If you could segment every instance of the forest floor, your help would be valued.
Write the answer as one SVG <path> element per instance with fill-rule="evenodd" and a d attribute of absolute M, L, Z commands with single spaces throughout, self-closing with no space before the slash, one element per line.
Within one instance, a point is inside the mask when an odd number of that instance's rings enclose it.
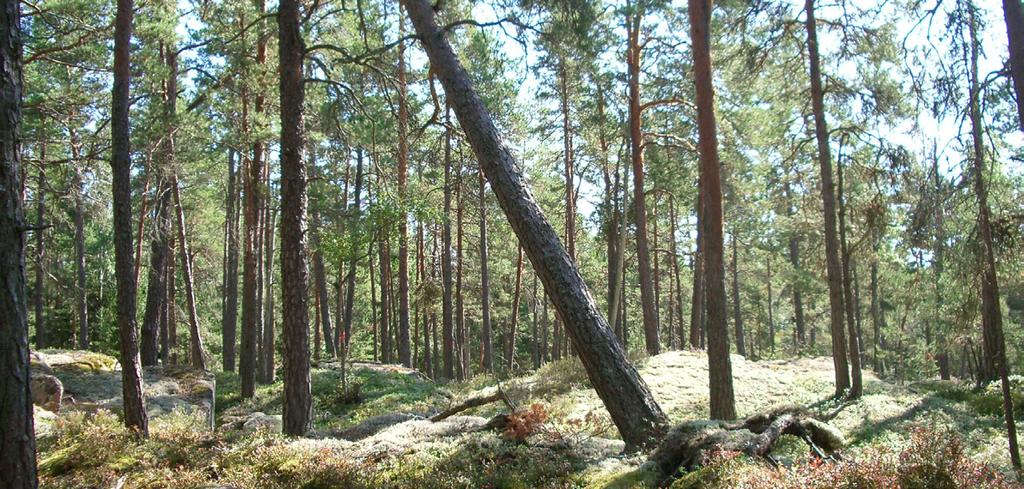
<path fill-rule="evenodd" d="M 620 455 L 623 445 L 577 360 L 551 362 L 535 372 L 499 381 L 491 375 L 477 375 L 468 381 L 438 385 L 412 369 L 367 363 L 352 365 L 344 388 L 340 364 L 323 362 L 313 368 L 315 430 L 308 439 L 286 439 L 279 435 L 282 383 L 260 386 L 254 399 L 241 400 L 237 374 L 217 373 L 216 404 L 218 430 L 210 432 L 186 412 L 154 419 L 149 440 L 136 441 L 110 412 L 63 411 L 38 438 L 40 468 L 43 487 L 575 487 L 638 487 L 653 483 L 653 474 L 643 455 Z M 680 478 L 673 487 L 827 487 L 857 483 L 856 487 L 1016 487 L 997 474 L 1011 475 L 996 390 L 977 390 L 954 382 L 929 381 L 897 386 L 865 372 L 865 397 L 855 402 L 832 401 L 832 361 L 828 358 L 752 361 L 732 356 L 738 415 L 746 416 L 783 405 L 801 404 L 841 431 L 847 443 L 842 462 L 825 464 L 810 460 L 799 439 L 786 440 L 774 451 L 779 468 L 762 461 L 724 456 L 706 469 Z M 675 351 L 636 361 L 643 377 L 673 423 L 708 417 L 707 360 L 702 352 Z M 435 423 L 426 418 L 472 397 L 495 393 L 499 388 L 509 402 L 491 402 Z M 510 412 L 510 404 L 518 409 L 514 427 L 495 431 L 485 425 L 494 415 Z M 1018 399 L 1024 402 L 1024 386 L 1017 378 Z"/>

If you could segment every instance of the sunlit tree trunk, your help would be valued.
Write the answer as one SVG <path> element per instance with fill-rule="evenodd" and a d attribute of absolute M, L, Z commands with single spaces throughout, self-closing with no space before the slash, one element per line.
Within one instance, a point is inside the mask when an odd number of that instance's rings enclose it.
<path fill-rule="evenodd" d="M 4 291 L 0 296 L 0 397 L 0 422 L 4 426 L 0 433 L 0 486 L 16 489 L 31 489 L 37 487 L 35 443 L 32 402 L 29 390 L 29 333 L 26 290 L 25 253 L 27 224 L 23 207 L 20 136 L 22 117 L 23 78 L 22 67 L 22 41 L 20 1 L 4 0 L 0 9 L 0 76 L 0 146 L 0 288 Z M 130 15 L 121 27 L 130 26 Z M 122 41 L 127 45 L 127 32 L 119 31 L 125 35 Z M 123 62 L 127 69 L 127 57 Z M 119 75 L 128 75 L 126 70 Z"/>
<path fill-rule="evenodd" d="M 544 216 L 529 190 L 508 147 L 503 143 L 496 127 L 442 31 L 436 23 L 433 6 L 425 0 L 402 0 L 410 16 L 429 59 L 431 67 L 441 82 L 478 161 L 510 223 L 536 270 L 564 323 L 591 382 L 608 411 L 629 449 L 647 446 L 662 436 L 668 421 L 643 381 L 626 357 L 585 284 L 574 262 L 562 246 L 554 229 Z"/>
<path fill-rule="evenodd" d="M 815 0 L 806 0 L 805 5 L 806 16 L 807 46 L 811 87 L 810 91 L 817 144 L 817 157 L 820 168 L 821 188 L 824 216 L 824 235 L 830 309 L 830 326 L 836 382 L 836 397 L 842 396 L 850 385 L 850 374 L 847 359 L 846 337 L 845 333 L 842 279 L 842 273 L 837 232 L 835 190 L 827 124 L 825 119 L 822 82 L 815 17 Z"/>
<path fill-rule="evenodd" d="M 837 162 L 839 220 L 839 224 L 844 300 L 849 346 L 849 354 L 852 382 L 848 397 L 852 399 L 858 399 L 863 394 L 863 386 L 859 337 L 857 332 L 854 297 L 851 276 L 851 260 L 846 237 L 846 204 L 845 200 L 843 164 L 841 160 Z"/>
<path fill-rule="evenodd" d="M 131 161 L 129 113 L 130 101 L 129 87 L 131 74 L 130 49 L 133 21 L 133 0 L 118 0 L 114 28 L 114 57 L 112 107 L 111 111 L 113 216 L 115 251 L 115 268 L 117 287 L 117 319 L 119 338 L 120 361 L 122 368 L 122 394 L 125 425 L 139 436 L 148 436 L 148 421 L 143 392 L 136 321 L 136 291 L 134 276 L 131 199 Z"/>
<path fill-rule="evenodd" d="M 283 433 L 292 436 L 304 436 L 312 426 L 312 404 L 308 337 L 309 325 L 307 298 L 308 272 L 306 264 L 306 224 L 307 198 L 306 165 L 302 155 L 305 139 L 303 117 L 304 90 L 302 65 L 305 47 L 301 36 L 299 5 L 298 0 L 281 0 L 277 14 L 280 75 L 281 161 L 281 224 L 280 228 L 281 255 L 283 338 L 284 347 L 283 366 L 284 399 L 283 408 Z"/>
<path fill-rule="evenodd" d="M 701 174 L 700 179 L 704 196 L 703 225 L 704 237 L 704 279 L 706 290 L 706 299 L 710 397 L 710 415 L 712 419 L 735 419 L 736 415 L 726 317 L 723 218 L 721 172 L 721 165 L 719 161 L 713 87 L 710 36 L 711 0 L 689 0 L 689 9 L 694 67 Z"/>

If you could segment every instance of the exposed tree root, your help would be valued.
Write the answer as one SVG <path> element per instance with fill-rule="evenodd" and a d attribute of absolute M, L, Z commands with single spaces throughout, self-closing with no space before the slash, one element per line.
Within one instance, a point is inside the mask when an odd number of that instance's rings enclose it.
<path fill-rule="evenodd" d="M 673 428 L 649 458 L 655 464 L 661 481 L 667 481 L 681 469 L 692 470 L 707 463 L 715 452 L 739 452 L 751 456 L 764 457 L 771 461 L 770 452 L 775 442 L 784 434 L 794 435 L 805 441 L 816 456 L 826 458 L 843 446 L 844 441 L 840 432 L 832 427 L 813 418 L 803 408 L 788 406 L 752 416 L 742 421 L 733 422 L 712 420 L 689 421 Z"/>

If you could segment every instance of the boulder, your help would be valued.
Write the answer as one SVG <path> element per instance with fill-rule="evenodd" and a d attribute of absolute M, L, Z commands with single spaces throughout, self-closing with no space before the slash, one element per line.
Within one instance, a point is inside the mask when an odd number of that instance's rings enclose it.
<path fill-rule="evenodd" d="M 50 412 L 59 412 L 61 406 L 64 389 L 62 382 L 55 376 L 43 373 L 32 373 L 30 380 L 30 390 L 33 403 Z"/>

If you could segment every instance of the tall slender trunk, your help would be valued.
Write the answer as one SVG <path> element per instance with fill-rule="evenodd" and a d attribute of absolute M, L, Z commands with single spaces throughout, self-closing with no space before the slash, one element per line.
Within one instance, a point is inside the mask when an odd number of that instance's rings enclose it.
<path fill-rule="evenodd" d="M 776 327 L 774 319 L 774 298 L 772 290 L 773 288 L 772 284 L 773 276 L 771 254 L 769 251 L 766 258 L 767 286 L 767 308 L 769 328 L 769 345 L 771 353 L 774 355 L 775 351 L 776 335 Z"/>
<path fill-rule="evenodd" d="M 674 196 L 669 200 L 670 212 L 670 251 L 672 259 L 672 271 L 675 290 L 674 305 L 674 311 L 678 328 L 678 344 L 679 348 L 685 348 L 687 341 L 687 335 L 684 324 L 683 309 L 683 297 L 681 283 L 681 277 L 679 263 L 679 256 L 676 233 L 677 219 L 677 213 Z"/>
<path fill-rule="evenodd" d="M 231 149 L 228 156 L 228 194 L 226 200 L 227 254 L 225 258 L 224 291 L 225 297 L 222 318 L 223 370 L 234 373 L 236 366 L 237 321 L 238 307 L 238 251 L 237 228 L 235 224 L 237 220 L 237 187 L 236 153 Z"/>
<path fill-rule="evenodd" d="M 738 261 L 738 237 L 734 228 L 732 240 L 732 282 L 733 310 L 734 322 L 737 346 L 737 353 L 745 357 L 748 355 L 745 347 L 745 335 L 740 296 Z"/>
<path fill-rule="evenodd" d="M 260 226 L 263 202 L 261 184 L 264 179 L 263 148 L 262 142 L 258 139 L 252 142 L 249 155 L 242 161 L 246 176 L 244 184 L 244 221 L 245 233 L 243 241 L 243 280 L 240 351 L 239 364 L 242 398 L 250 398 L 254 396 L 257 373 L 258 351 L 258 346 L 262 333 L 262 303 L 260 291 L 261 286 L 260 281 L 261 270 L 259 256 L 261 252 L 261 239 Z M 249 128 L 248 105 L 248 90 L 243 86 L 241 90 L 242 108 L 242 131 L 248 138 L 252 135 Z M 257 68 L 262 67 L 266 57 L 266 44 L 261 31 L 256 46 L 256 56 Z M 260 95 L 256 95 L 254 109 L 257 119 L 262 114 L 264 98 Z M 257 0 L 258 15 L 262 15 L 265 9 L 265 0 Z M 247 27 L 243 18 L 241 25 Z"/>
<path fill-rule="evenodd" d="M 444 379 L 455 379 L 453 315 L 452 295 L 453 291 L 452 262 L 451 210 L 453 185 L 451 156 L 452 144 L 451 146 L 452 134 L 450 115 L 450 107 L 446 100 L 445 123 L 444 178 L 444 215 L 442 231 L 442 242 L 443 240 L 441 267 L 442 271 L 442 338 Z"/>
<path fill-rule="evenodd" d="M 627 445 L 627 450 L 647 446 L 661 437 L 668 421 L 643 381 L 628 360 L 598 308 L 573 260 L 559 242 L 556 232 L 544 216 L 530 192 L 510 150 L 502 141 L 497 129 L 441 29 L 437 26 L 432 6 L 425 0 L 403 0 L 430 61 L 431 68 L 441 81 L 480 165 L 512 227 L 534 265 L 564 323 L 591 382 Z"/>
<path fill-rule="evenodd" d="M 541 348 L 538 324 L 538 310 L 540 303 L 538 292 L 538 277 L 534 273 L 531 301 L 532 299 L 531 313 L 532 317 L 531 322 L 531 353 L 534 369 L 540 368 L 542 360 Z"/>
<path fill-rule="evenodd" d="M 167 267 L 166 288 L 167 288 L 166 309 L 162 323 L 166 324 L 167 335 L 165 363 L 177 364 L 177 306 L 176 301 L 177 293 L 176 270 L 176 261 L 174 258 L 174 252 L 176 244 L 176 238 L 172 235 L 168 241 Z"/>
<path fill-rule="evenodd" d="M 791 283 L 797 346 L 802 347 L 805 342 L 805 319 L 802 292 L 802 288 L 798 279 Z M 789 235 L 788 248 L 789 260 L 798 276 L 801 270 L 799 247 L 799 235 L 797 230 L 791 230 Z M 787 175 L 783 185 L 783 190 L 787 204 L 787 215 L 792 219 L 796 214 L 796 208 L 793 202 L 791 187 Z"/>
<path fill-rule="evenodd" d="M 166 315 L 167 303 L 166 262 L 168 258 L 174 261 L 174 256 L 169 256 L 169 236 L 172 231 L 170 218 L 172 197 L 168 184 L 161 183 L 158 187 L 159 203 L 156 209 L 154 235 L 151 243 L 150 264 L 146 301 L 140 338 L 140 357 L 142 366 L 153 366 L 157 364 L 160 347 L 159 340 L 161 320 Z"/>
<path fill-rule="evenodd" d="M 695 82 L 701 175 L 704 197 L 704 273 L 706 296 L 710 397 L 710 414 L 713 419 L 736 419 L 726 316 L 722 190 L 714 105 L 710 37 L 711 0 L 689 0 L 689 6 Z"/>
<path fill-rule="evenodd" d="M 374 243 L 372 240 L 369 245 L 368 256 L 368 273 L 370 278 L 371 311 L 372 333 L 372 357 L 375 362 L 379 360 L 379 330 L 378 325 L 381 324 L 377 314 L 377 290 L 375 277 L 376 273 L 374 265 Z"/>
<path fill-rule="evenodd" d="M 565 183 L 565 239 L 568 255 L 575 260 L 576 214 L 575 210 L 574 157 L 572 127 L 570 120 L 570 99 L 568 74 L 565 59 L 559 59 L 559 65 L 558 78 L 561 114 L 562 118 L 564 175 Z"/>
<path fill-rule="evenodd" d="M 974 186 L 978 205 L 978 221 L 979 233 L 982 240 L 982 318 L 986 379 L 1000 379 L 1009 452 L 1013 467 L 1019 471 L 1021 464 L 1009 379 L 1009 367 L 1007 361 L 999 295 L 998 277 L 994 251 L 991 224 L 991 211 L 988 200 L 988 187 L 985 180 L 985 150 L 983 140 L 982 113 L 980 98 L 981 87 L 978 72 L 979 44 L 976 31 L 976 10 L 972 2 L 968 1 L 970 44 L 970 101 L 969 108 L 972 134 Z"/>
<path fill-rule="evenodd" d="M 479 193 L 478 197 L 479 205 L 479 248 L 481 272 L 481 338 L 483 355 L 482 360 L 482 368 L 487 372 L 493 372 L 492 329 L 490 303 L 490 282 L 488 260 L 488 246 L 486 214 L 485 180 L 482 168 L 478 173 L 479 177 Z"/>
<path fill-rule="evenodd" d="M 698 177 L 698 187 L 695 207 L 696 225 L 695 251 L 693 255 L 693 283 L 691 301 L 689 336 L 690 347 L 704 349 L 705 313 L 704 250 L 704 200 L 703 179 Z"/>
<path fill-rule="evenodd" d="M 277 17 L 279 38 L 281 140 L 280 145 L 281 177 L 281 221 L 280 232 L 281 254 L 283 338 L 284 347 L 283 366 L 284 401 L 283 410 L 283 434 L 293 436 L 304 436 L 312 426 L 312 401 L 310 375 L 308 297 L 307 293 L 308 273 L 306 264 L 307 196 L 306 165 L 302 153 L 305 142 L 303 115 L 304 92 L 302 63 L 305 48 L 301 35 L 299 4 L 297 0 L 280 0 Z"/>
<path fill-rule="evenodd" d="M 837 163 L 839 219 L 839 224 L 844 300 L 849 346 L 849 354 L 852 382 L 848 396 L 851 400 L 859 398 L 863 392 L 860 343 L 857 331 L 854 296 L 851 275 L 851 261 L 846 234 L 846 206 L 844 190 L 844 182 L 843 163 L 840 159 Z"/>
<path fill-rule="evenodd" d="M 264 212 L 263 242 L 264 246 L 264 287 L 265 297 L 263 311 L 263 323 L 261 345 L 262 356 L 260 378 L 261 382 L 267 384 L 274 383 L 276 374 L 275 361 L 275 328 L 276 324 L 274 316 L 275 308 L 274 266 L 276 217 L 277 213 L 273 206 L 267 205 Z"/>
<path fill-rule="evenodd" d="M 114 76 L 112 94 L 111 133 L 112 141 L 111 155 L 115 249 L 115 267 L 117 287 L 117 321 L 118 325 L 120 361 L 122 368 L 122 393 L 125 425 L 139 436 L 148 437 L 148 421 L 143 392 L 136 322 L 136 291 L 134 276 L 131 199 L 131 162 L 129 109 L 130 105 L 130 48 L 133 20 L 133 0 L 118 0 L 114 29 Z"/>
<path fill-rule="evenodd" d="M 430 366 L 432 361 L 430 351 L 429 313 L 425 307 L 419 306 L 418 311 L 421 315 L 423 336 L 422 355 L 418 358 L 422 359 L 423 370 L 428 376 L 432 376 Z M 426 256 L 424 227 L 422 221 L 417 224 L 417 251 L 418 283 L 421 288 L 427 280 L 426 273 Z M 419 364 L 419 362 L 414 362 L 414 364 Z M 420 176 L 422 180 L 422 172 Z"/>
<path fill-rule="evenodd" d="M 90 346 L 90 331 L 88 313 L 87 288 L 84 223 L 85 219 L 84 202 L 85 185 L 82 176 L 83 170 L 81 166 L 77 136 L 72 136 L 72 157 L 75 162 L 75 213 L 74 217 L 75 235 L 76 290 L 78 327 L 77 336 L 77 347 L 82 350 L 88 350 Z M 163 267 L 157 271 L 162 274 Z"/>
<path fill-rule="evenodd" d="M 383 229 L 381 238 L 378 244 L 380 281 L 381 292 L 380 303 L 381 310 L 380 323 L 380 337 L 381 359 L 383 363 L 392 363 L 392 337 L 390 325 L 391 323 L 391 310 L 390 295 L 388 292 L 390 288 L 390 265 L 391 259 L 390 255 L 388 233 L 387 229 Z"/>
<path fill-rule="evenodd" d="M 44 309 L 46 292 L 46 264 L 47 260 L 45 230 L 40 227 L 33 232 L 36 247 L 35 268 L 35 282 L 33 298 L 34 304 L 34 314 L 36 335 L 35 339 L 36 349 L 47 348 L 47 327 Z M 46 143 L 44 139 L 39 145 L 39 167 L 37 180 L 36 201 L 36 224 L 42 226 L 46 218 L 46 204 L 45 199 L 47 183 L 45 170 L 46 154 Z"/>
<path fill-rule="evenodd" d="M 850 374 L 848 366 L 845 332 L 842 279 L 839 244 L 837 234 L 835 192 L 827 124 L 825 119 L 822 82 L 815 17 L 815 0 L 805 0 L 807 43 L 811 87 L 812 109 L 814 117 L 818 162 L 820 167 L 821 189 L 824 217 L 824 233 L 830 309 L 830 326 L 836 382 L 836 397 L 842 396 L 850 385 Z"/>
<path fill-rule="evenodd" d="M 655 303 L 655 297 L 647 232 L 647 216 L 644 180 L 644 167 L 642 121 L 642 111 L 640 98 L 641 48 L 639 39 L 642 20 L 642 14 L 637 4 L 627 5 L 627 28 L 628 46 L 627 53 L 630 143 L 631 160 L 634 180 L 634 204 L 638 270 L 640 287 L 646 350 L 651 356 L 660 353 L 658 312 Z"/>
<path fill-rule="evenodd" d="M 0 296 L 0 370 L 4 371 L 0 378 L 0 421 L 3 425 L 0 436 L 0 486 L 16 489 L 34 489 L 38 485 L 36 469 L 36 445 L 33 421 L 33 407 L 29 387 L 30 374 L 29 333 L 26 290 L 25 252 L 27 222 L 23 205 L 23 170 L 19 140 L 21 131 L 23 84 L 20 1 L 4 0 L 0 9 L 0 79 L 0 159 L 0 286 L 4 292 Z"/>
<path fill-rule="evenodd" d="M 935 327 L 941 334 L 947 331 L 948 325 L 945 320 L 942 309 L 944 305 L 944 296 L 942 288 L 942 282 L 945 260 L 945 239 L 944 224 L 943 181 L 938 168 L 938 157 L 933 158 L 932 174 L 934 181 L 934 194 L 936 201 L 934 213 L 934 247 L 933 272 L 935 299 L 934 311 Z M 950 380 L 951 372 L 948 344 L 944 344 L 939 347 L 937 362 L 942 380 Z"/>
<path fill-rule="evenodd" d="M 356 276 L 358 261 L 358 254 L 355 252 L 349 261 L 346 278 L 346 298 L 344 308 L 344 316 L 342 326 L 338 326 L 343 332 L 343 338 L 339 343 L 339 347 L 346 348 L 351 338 L 356 280 Z M 358 223 L 361 211 L 361 190 L 363 178 L 363 151 L 360 146 L 357 150 L 357 160 L 356 175 L 354 187 L 354 205 L 350 213 L 353 224 Z"/>
<path fill-rule="evenodd" d="M 398 140 L 398 186 L 399 200 L 402 210 L 399 221 L 399 279 L 398 300 L 399 316 L 398 339 L 398 360 L 406 367 L 413 367 L 410 352 L 409 272 L 408 215 L 405 211 L 408 174 L 408 110 L 405 65 L 405 43 L 400 43 L 398 47 Z M 399 26 L 400 36 L 404 36 L 405 28 L 405 15 L 399 11 Z"/>
<path fill-rule="evenodd" d="M 173 193 L 177 222 L 178 244 L 179 257 L 182 264 L 182 272 L 186 293 L 186 301 L 190 331 L 190 355 L 192 367 L 206 371 L 205 354 L 198 318 L 197 306 L 195 297 L 194 278 L 192 268 L 192 259 L 186 236 L 184 215 L 180 197 L 179 184 L 176 176 L 172 176 L 171 184 Z"/>
<path fill-rule="evenodd" d="M 313 235 L 315 249 L 313 253 L 315 287 L 318 300 L 322 331 L 326 353 L 332 358 L 338 356 L 337 346 L 334 341 L 334 335 L 331 322 L 330 303 L 323 253 L 321 247 L 320 231 L 322 225 L 318 211 L 314 211 L 313 221 L 315 228 Z"/>
<path fill-rule="evenodd" d="M 518 250 L 516 266 L 516 274 L 511 312 L 511 317 L 505 354 L 506 370 L 511 373 L 515 365 L 516 340 L 518 321 L 519 323 L 523 268 L 523 250 L 522 245 L 517 245 Z"/>
<path fill-rule="evenodd" d="M 456 182 L 456 273 L 455 296 L 456 320 L 455 327 L 458 369 L 457 376 L 460 381 L 468 378 L 468 351 L 463 294 L 463 221 L 464 207 L 462 173 L 462 163 L 460 160 Z"/>

